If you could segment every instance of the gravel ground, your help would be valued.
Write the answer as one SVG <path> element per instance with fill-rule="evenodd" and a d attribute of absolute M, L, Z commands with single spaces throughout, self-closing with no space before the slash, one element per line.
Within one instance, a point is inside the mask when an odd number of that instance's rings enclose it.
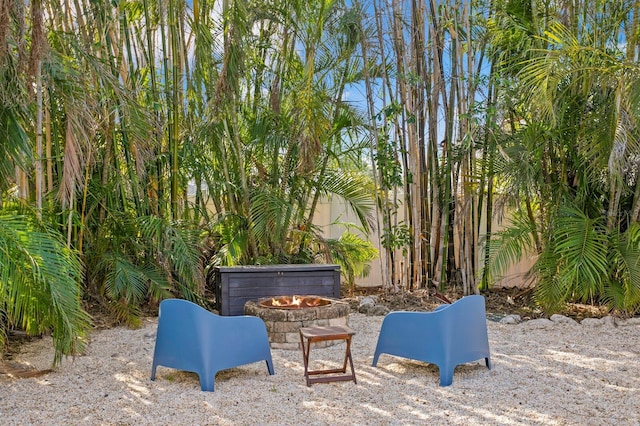
<path fill-rule="evenodd" d="M 270 377 L 263 362 L 230 369 L 216 375 L 216 392 L 201 392 L 197 375 L 159 366 L 155 383 L 149 380 L 157 319 L 147 319 L 139 330 L 117 328 L 94 332 L 86 355 L 64 361 L 54 372 L 38 378 L 18 379 L 0 376 L 0 425 L 377 425 L 640 425 L 640 325 L 615 326 L 611 324 L 592 326 L 531 321 L 518 324 L 488 323 L 493 369 L 489 371 L 481 361 L 456 367 L 453 386 L 439 387 L 438 369 L 433 365 L 382 355 L 376 369 L 370 366 L 382 318 L 351 314 L 349 324 L 356 332 L 352 346 L 358 384 L 351 382 L 321 383 L 306 387 L 301 351 L 271 350 L 276 374 Z M 47 369 L 52 359 L 51 340 L 47 338 L 26 344 L 12 360 Z M 338 366 L 344 353 L 344 343 L 330 347 L 312 349 L 312 368 Z"/>

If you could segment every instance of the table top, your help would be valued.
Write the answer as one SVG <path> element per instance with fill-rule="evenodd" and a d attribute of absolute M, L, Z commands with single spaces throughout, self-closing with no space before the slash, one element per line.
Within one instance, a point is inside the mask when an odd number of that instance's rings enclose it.
<path fill-rule="evenodd" d="M 348 336 L 352 336 L 356 333 L 353 330 L 346 326 L 318 326 L 314 327 L 304 327 L 300 328 L 300 334 L 304 337 L 308 338 L 327 337 L 340 337 L 345 338 Z"/>

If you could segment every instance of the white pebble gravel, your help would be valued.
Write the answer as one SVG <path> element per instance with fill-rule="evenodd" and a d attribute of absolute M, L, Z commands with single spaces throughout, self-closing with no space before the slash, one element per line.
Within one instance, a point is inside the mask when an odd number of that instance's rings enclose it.
<path fill-rule="evenodd" d="M 358 385 L 351 382 L 321 383 L 307 387 L 303 375 L 302 353 L 295 350 L 272 350 L 276 375 L 269 376 L 264 362 L 237 367 L 217 374 L 214 393 L 200 391 L 197 375 L 159 366 L 155 383 L 149 379 L 155 339 L 156 319 L 147 319 L 141 329 L 117 328 L 93 332 L 86 355 L 67 359 L 51 373 L 38 378 L 18 379 L 0 376 L 0 424 L 5 425 L 579 425 L 640 425 L 640 324 L 592 327 L 554 322 L 543 327 L 536 323 L 506 324 L 488 322 L 493 369 L 489 371 L 481 361 L 456 367 L 452 386 L 440 388 L 437 366 L 382 354 L 377 368 L 370 367 L 382 318 L 355 314 L 350 315 L 349 324 L 356 331 L 352 347 Z M 40 369 L 49 368 L 53 355 L 50 337 L 25 344 L 12 361 L 25 363 Z M 345 344 L 311 350 L 313 367 L 341 365 Z"/>

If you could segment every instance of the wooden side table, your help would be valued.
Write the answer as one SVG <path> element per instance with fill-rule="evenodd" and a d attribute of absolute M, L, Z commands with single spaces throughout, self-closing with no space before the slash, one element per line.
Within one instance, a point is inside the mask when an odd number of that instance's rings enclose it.
<path fill-rule="evenodd" d="M 306 382 L 309 387 L 312 383 L 341 381 L 352 381 L 357 384 L 350 347 L 352 336 L 356 333 L 348 327 L 344 326 L 329 326 L 327 327 L 304 327 L 300 328 L 301 349 L 302 348 Z M 309 370 L 309 356 L 312 342 L 328 341 L 329 340 L 346 340 L 346 350 L 342 368 L 319 370 Z M 349 363 L 351 374 L 345 374 L 347 370 L 347 363 Z M 309 377 L 318 375 L 332 375 L 321 377 Z M 339 373 L 343 375 L 334 375 Z"/>

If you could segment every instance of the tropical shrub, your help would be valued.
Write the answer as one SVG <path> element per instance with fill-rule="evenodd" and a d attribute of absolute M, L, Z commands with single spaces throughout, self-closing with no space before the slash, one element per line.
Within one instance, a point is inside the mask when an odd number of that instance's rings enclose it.
<path fill-rule="evenodd" d="M 87 342 L 86 336 L 91 324 L 91 319 L 82 306 L 82 294 L 83 268 L 78 254 L 65 245 L 59 234 L 44 224 L 32 213 L 15 209 L 5 208 L 0 211 L 0 347 L 6 342 L 7 331 L 13 327 L 23 329 L 27 334 L 32 336 L 51 332 L 55 349 L 54 364 L 58 363 L 63 355 L 74 355 L 82 352 Z"/>

